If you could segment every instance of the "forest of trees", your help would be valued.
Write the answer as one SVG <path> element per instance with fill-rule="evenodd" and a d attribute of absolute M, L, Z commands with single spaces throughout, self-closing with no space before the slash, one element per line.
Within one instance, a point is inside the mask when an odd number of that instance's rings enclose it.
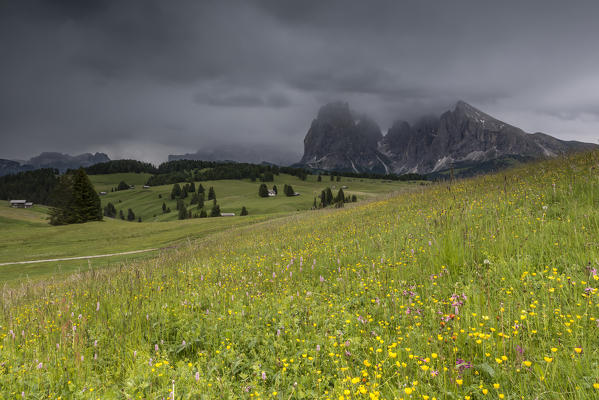
<path fill-rule="evenodd" d="M 24 199 L 39 204 L 50 205 L 51 193 L 59 182 L 58 169 L 39 169 L 37 170 L 22 172 L 15 174 L 7 175 L 0 177 L 0 199 L 7 200 Z"/>
<path fill-rule="evenodd" d="M 61 225 L 102 220 L 103 216 L 100 199 L 83 168 L 69 171 L 61 176 L 51 195 L 50 225 Z"/>
<path fill-rule="evenodd" d="M 114 160 L 102 163 L 95 164 L 85 169 L 88 175 L 108 174 L 117 173 L 126 173 L 130 172 L 139 173 L 147 173 L 156 174 L 158 170 L 155 166 L 149 163 L 129 159 L 124 160 Z"/>
<path fill-rule="evenodd" d="M 273 165 L 267 165 L 243 163 L 202 161 L 198 160 L 178 160 L 164 163 L 159 166 L 156 174 L 149 178 L 147 184 L 151 186 L 170 184 L 178 182 L 193 181 L 248 179 L 254 181 L 259 180 L 263 182 L 270 182 L 274 180 L 274 176 L 284 173 L 296 176 L 304 181 L 309 173 L 306 169 L 286 167 L 280 167 Z"/>

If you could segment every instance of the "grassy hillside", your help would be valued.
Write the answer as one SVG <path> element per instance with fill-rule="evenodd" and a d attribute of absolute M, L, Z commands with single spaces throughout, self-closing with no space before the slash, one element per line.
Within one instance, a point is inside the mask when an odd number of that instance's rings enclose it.
<path fill-rule="evenodd" d="M 298 214 L 275 221 L 216 234 L 195 246 L 171 252 L 157 259 L 114 270 L 74 275 L 70 278 L 3 291 L 0 330 L 0 392 L 11 398 L 151 398 L 370 399 L 473 399 L 492 398 L 586 399 L 599 397 L 599 290 L 599 207 L 599 152 L 528 165 L 498 175 L 435 185 L 414 192 L 348 208 Z"/>
<path fill-rule="evenodd" d="M 371 179 L 341 178 L 341 182 L 331 182 L 328 177 L 323 177 L 323 182 L 317 182 L 317 176 L 309 175 L 306 181 L 302 181 L 298 178 L 290 175 L 282 174 L 275 177 L 275 181 L 267 183 L 269 188 L 276 184 L 280 194 L 273 198 L 262 198 L 257 195 L 260 182 L 252 182 L 248 180 L 223 180 L 200 182 L 206 190 L 205 199 L 209 186 L 214 187 L 218 203 L 222 212 L 232 212 L 239 215 L 241 209 L 244 205 L 252 215 L 277 213 L 311 209 L 315 197 L 324 189 L 335 186 L 334 193 L 342 186 L 348 186 L 344 190 L 347 195 L 355 194 L 359 200 L 370 199 L 380 194 L 403 190 L 412 185 L 420 185 L 420 182 L 408 182 L 386 181 Z M 178 215 L 176 211 L 176 201 L 170 199 L 172 185 L 158 186 L 143 190 L 143 183 L 147 180 L 148 174 L 140 174 L 131 173 L 125 174 L 91 175 L 90 179 L 98 191 L 108 191 L 107 195 L 101 196 L 102 207 L 111 201 L 118 210 L 123 210 L 126 217 L 129 207 L 133 210 L 136 216 L 141 216 L 143 221 L 163 221 L 176 220 Z M 110 193 L 110 187 L 116 187 L 121 180 L 131 185 L 136 185 L 135 189 Z M 284 184 L 290 184 L 301 196 L 287 197 L 282 194 Z M 171 209 L 171 213 L 163 214 L 161 209 L 163 201 Z M 184 200 L 187 207 L 189 207 L 191 199 L 191 194 Z M 206 201 L 206 207 L 209 212 L 212 205 L 212 201 Z M 192 206 L 193 213 L 199 212 L 196 206 Z"/>
<path fill-rule="evenodd" d="M 150 224 L 143 224 L 106 218 L 105 221 L 61 226 L 50 226 L 47 222 L 47 207 L 39 206 L 29 209 L 15 209 L 3 204 L 0 208 L 0 222 L 3 228 L 3 236 L 0 242 L 0 263 L 8 262 L 62 258 L 118 253 L 136 250 L 177 246 L 190 240 L 201 238 L 213 233 L 266 220 L 263 216 L 251 216 L 235 218 L 210 218 Z M 114 256 L 107 259 L 62 261 L 51 263 L 0 266 L 0 282 L 28 277 L 33 278 L 46 277 L 58 273 L 62 274 L 79 270 L 118 264 L 123 261 L 139 258 L 147 258 L 149 254 Z"/>

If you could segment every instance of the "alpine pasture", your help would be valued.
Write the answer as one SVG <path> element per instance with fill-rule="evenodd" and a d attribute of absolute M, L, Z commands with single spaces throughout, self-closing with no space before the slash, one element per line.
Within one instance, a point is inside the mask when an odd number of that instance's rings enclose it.
<path fill-rule="evenodd" d="M 598 304 L 599 266 L 599 152 L 529 164 L 501 173 L 455 182 L 446 182 L 341 208 L 304 212 L 211 235 L 153 259 L 109 269 L 88 272 L 3 290 L 0 320 L 0 393 L 6 398 L 196 399 L 235 398 L 268 399 L 590 399 L 599 397 L 599 308 Z"/>

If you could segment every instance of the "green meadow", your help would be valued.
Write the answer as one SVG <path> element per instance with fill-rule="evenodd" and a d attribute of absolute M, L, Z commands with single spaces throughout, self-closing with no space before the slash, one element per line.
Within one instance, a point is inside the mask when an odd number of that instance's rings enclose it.
<path fill-rule="evenodd" d="M 308 210 L 313 206 L 314 198 L 320 195 L 323 189 L 331 187 L 335 195 L 341 186 L 348 186 L 344 191 L 346 195 L 356 195 L 359 200 L 371 199 L 381 194 L 404 190 L 410 186 L 418 186 L 422 182 L 409 182 L 385 181 L 378 179 L 341 178 L 340 182 L 330 180 L 329 176 L 324 176 L 321 182 L 317 182 L 317 176 L 311 175 L 304 181 L 288 174 L 280 174 L 271 182 L 266 183 L 269 189 L 276 185 L 280 194 L 276 197 L 264 198 L 259 197 L 258 190 L 261 182 L 252 182 L 248 179 L 242 180 L 223 180 L 196 182 L 196 188 L 201 183 L 205 190 L 205 208 L 209 213 L 213 200 L 207 201 L 208 188 L 213 186 L 222 212 L 239 214 L 244 205 L 251 215 L 272 214 Z M 177 220 L 176 201 L 170 198 L 172 185 L 158 186 L 142 189 L 150 174 L 125 173 L 123 174 L 91 175 L 90 179 L 98 191 L 107 191 L 106 195 L 101 196 L 103 208 L 109 201 L 113 203 L 118 210 L 123 210 L 125 217 L 129 208 L 133 210 L 136 216 L 141 216 L 143 221 L 168 221 Z M 110 192 L 111 188 L 116 187 L 121 180 L 130 185 L 135 185 L 134 189 Z M 285 184 L 291 185 L 300 196 L 288 197 L 282 193 Z M 170 213 L 163 214 L 162 209 L 163 202 L 171 209 Z M 189 209 L 192 194 L 190 193 L 184 201 Z M 193 213 L 200 213 L 196 205 L 191 207 Z"/>
<path fill-rule="evenodd" d="M 207 192 L 209 187 L 214 187 L 222 212 L 235 212 L 236 217 L 177 220 L 176 201 L 170 199 L 172 185 L 159 186 L 142 189 L 150 174 L 120 173 L 121 174 L 91 175 L 90 179 L 98 192 L 105 191 L 107 195 L 101 195 L 102 207 L 110 201 L 127 216 L 127 209 L 132 207 L 137 217 L 142 217 L 142 223 L 107 218 L 103 221 L 65 226 L 49 226 L 48 221 L 49 207 L 37 205 L 30 209 L 12 209 L 6 203 L 0 206 L 0 223 L 3 229 L 3 237 L 0 241 L 0 263 L 99 255 L 149 249 L 157 249 L 151 252 L 122 255 L 100 258 L 0 266 L 0 282 L 19 282 L 24 279 L 39 279 L 54 275 L 120 265 L 131 261 L 155 256 L 165 248 L 182 246 L 214 233 L 295 213 L 312 207 L 314 196 L 327 186 L 348 185 L 347 193 L 357 195 L 360 200 L 371 199 L 382 193 L 410 190 L 420 184 L 409 182 L 383 182 L 379 180 L 342 178 L 342 182 L 317 182 L 315 176 L 309 176 L 305 182 L 288 175 L 276 176 L 274 184 L 279 185 L 281 190 L 285 183 L 291 184 L 302 195 L 293 197 L 281 195 L 274 198 L 262 198 L 258 196 L 258 182 L 227 180 L 202 182 Z M 121 181 L 134 185 L 134 189 L 110 192 Z M 238 216 L 241 208 L 244 204 L 251 214 L 243 217 Z M 172 211 L 166 214 L 161 213 L 163 200 Z M 210 209 L 213 201 L 206 201 L 206 209 Z M 191 195 L 184 200 L 189 206 Z"/>
<path fill-rule="evenodd" d="M 597 399 L 599 390 L 599 151 L 525 165 L 493 175 L 421 186 L 393 195 L 383 195 L 344 208 L 298 212 L 259 223 L 229 228 L 149 259 L 3 288 L 0 318 L 0 398 L 101 399 L 424 399 Z M 113 221 L 133 229 L 150 229 L 170 222 L 141 224 Z M 226 188 L 216 188 L 225 207 Z M 195 227 L 199 220 L 181 222 Z"/>

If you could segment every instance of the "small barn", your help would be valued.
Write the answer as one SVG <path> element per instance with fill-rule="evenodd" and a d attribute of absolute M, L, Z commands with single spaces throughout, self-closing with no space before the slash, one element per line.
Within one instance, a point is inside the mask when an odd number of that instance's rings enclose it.
<path fill-rule="evenodd" d="M 29 202 L 25 200 L 10 200 L 10 206 L 14 208 L 30 208 L 33 206 L 33 202 Z"/>

